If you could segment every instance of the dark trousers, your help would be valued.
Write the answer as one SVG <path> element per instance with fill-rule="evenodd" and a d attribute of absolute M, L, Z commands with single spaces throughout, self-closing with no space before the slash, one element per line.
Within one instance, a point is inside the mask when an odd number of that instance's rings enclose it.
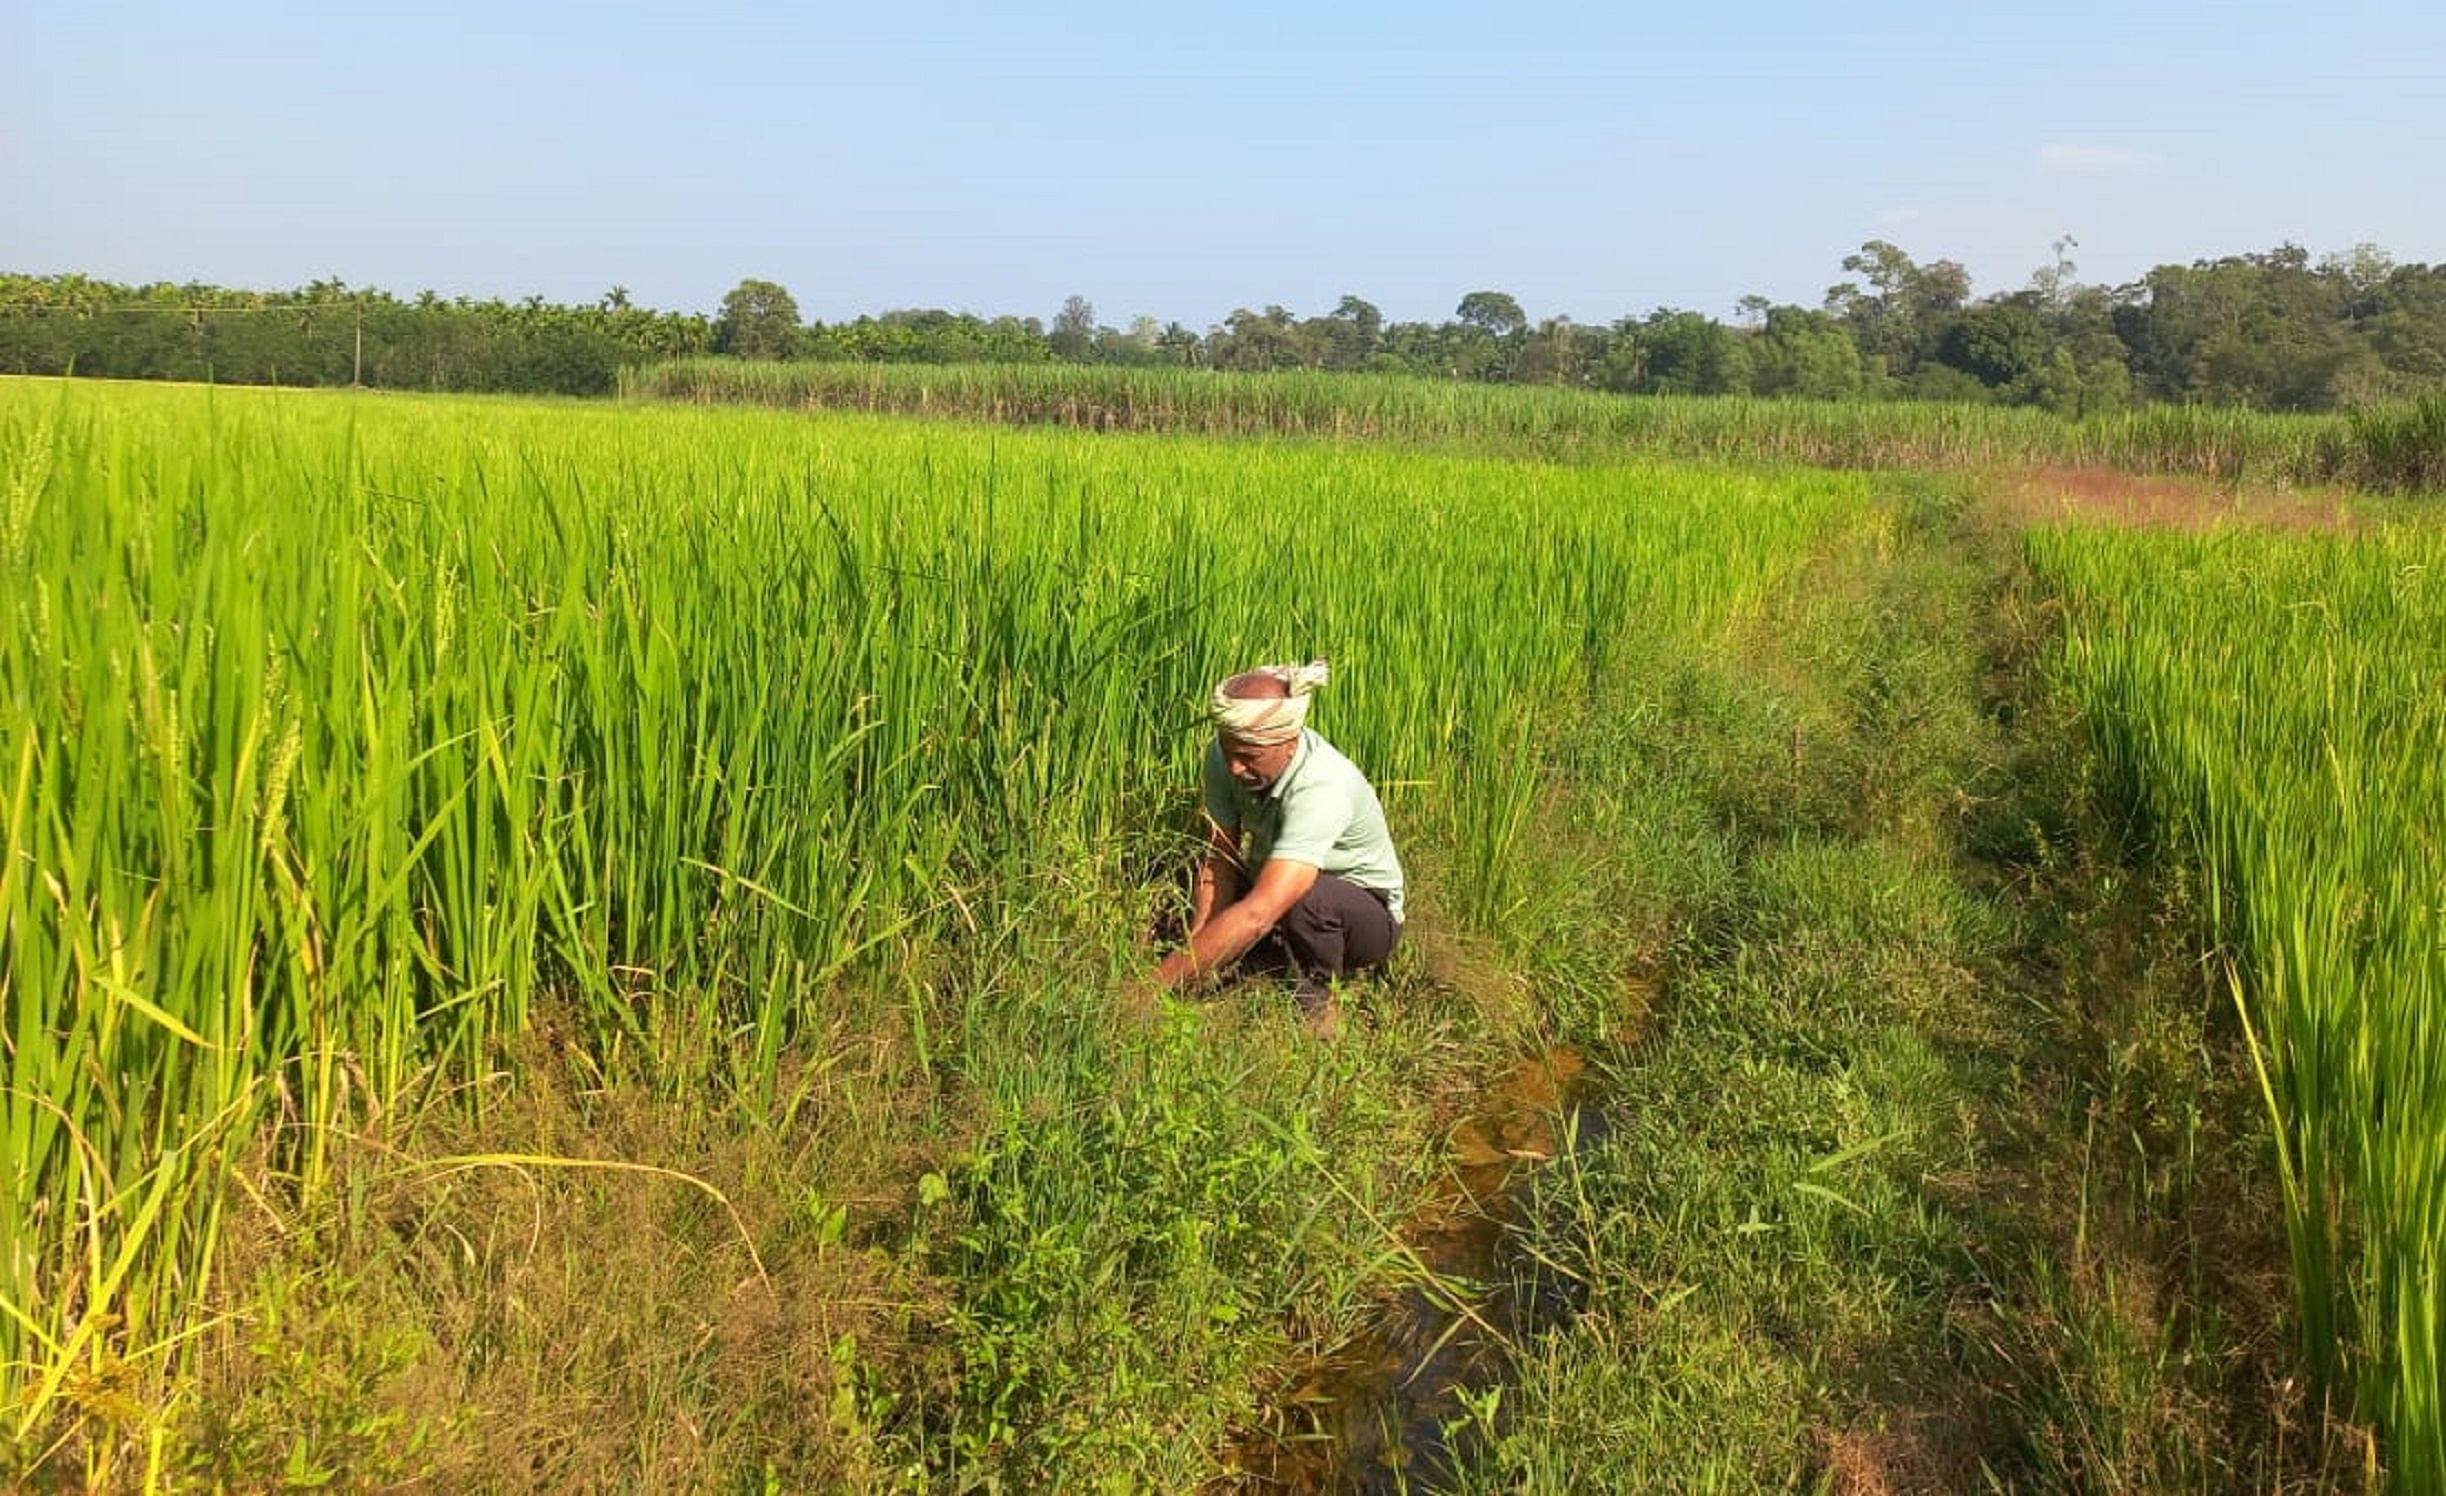
<path fill-rule="evenodd" d="M 1320 872 L 1310 890 L 1279 919 L 1274 927 L 1244 958 L 1245 965 L 1258 970 L 1289 970 L 1305 984 L 1321 983 L 1383 962 L 1398 945 L 1400 930 L 1382 893 L 1362 887 L 1336 875 Z"/>

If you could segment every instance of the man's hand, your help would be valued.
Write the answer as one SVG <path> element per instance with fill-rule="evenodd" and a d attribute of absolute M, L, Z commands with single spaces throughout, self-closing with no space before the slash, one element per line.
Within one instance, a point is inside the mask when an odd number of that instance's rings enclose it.
<path fill-rule="evenodd" d="M 1194 974 L 1189 953 L 1193 946 L 1185 945 L 1167 954 L 1158 964 L 1152 978 L 1153 984 L 1166 989 L 1178 988 Z"/>
<path fill-rule="evenodd" d="M 1272 859 L 1263 865 L 1249 894 L 1214 913 L 1194 930 L 1187 944 L 1166 956 L 1154 972 L 1154 980 L 1166 988 L 1178 988 L 1233 961 L 1273 928 L 1280 918 L 1314 886 L 1319 870 L 1311 864 Z"/>

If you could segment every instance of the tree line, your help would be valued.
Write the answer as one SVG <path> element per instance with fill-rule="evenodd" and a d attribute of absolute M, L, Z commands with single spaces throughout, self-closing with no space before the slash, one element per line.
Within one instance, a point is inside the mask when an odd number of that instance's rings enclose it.
<path fill-rule="evenodd" d="M 2446 265 L 2400 264 L 2370 245 L 2315 260 L 2299 246 L 2157 268 L 2125 286 L 2081 284 L 2067 238 L 2022 288 L 1978 298 L 1958 262 L 1920 261 L 1883 239 L 1861 245 L 1816 307 L 1743 297 L 1729 321 L 1675 307 L 1591 325 L 1558 316 L 1534 319 L 1509 292 L 1470 291 L 1443 322 L 1394 322 L 1357 294 L 1304 318 L 1279 305 L 1239 310 L 1203 332 L 1147 317 L 1108 327 L 1085 297 L 1071 296 L 1050 320 L 927 309 L 899 309 L 833 324 L 804 320 L 788 290 L 771 280 L 744 279 L 711 315 L 641 309 L 617 286 L 592 305 L 396 296 L 328 280 L 287 292 L 234 291 L 202 284 L 125 286 L 78 276 L 0 275 L 0 372 L 583 395 L 609 393 L 621 367 L 713 353 L 760 359 L 933 363 L 1076 363 L 1253 371 L 1302 368 L 1653 393 L 1969 401 L 2041 407 L 2076 416 L 2161 401 L 2301 411 L 2359 408 L 2446 385 Z"/>

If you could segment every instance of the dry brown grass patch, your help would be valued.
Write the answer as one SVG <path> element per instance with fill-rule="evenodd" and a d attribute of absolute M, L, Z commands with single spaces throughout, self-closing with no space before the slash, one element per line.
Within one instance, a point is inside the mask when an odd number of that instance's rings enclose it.
<path fill-rule="evenodd" d="M 795 1489 L 876 1485 L 876 1422 L 889 1417 L 891 1393 L 949 1375 L 932 1361 L 948 1295 L 883 1248 L 919 1164 L 886 1123 L 911 1103 L 890 1046 L 859 1045 L 838 1033 L 784 1068 L 787 1127 L 745 1102 L 609 1082 L 548 1052 L 525 1054 L 479 1098 L 464 1095 L 406 1135 L 335 1138 L 332 1186 L 301 1206 L 261 1164 L 249 1191 L 264 1204 L 236 1209 L 221 1260 L 221 1326 L 200 1344 L 183 1444 L 190 1476 L 239 1489 L 306 1475 L 350 1486 L 412 1481 L 449 1489 L 702 1489 L 739 1470 L 773 1470 Z"/>
<path fill-rule="evenodd" d="M 1859 1427 L 1818 1434 L 1828 1489 L 1840 1496 L 1921 1496 L 1976 1488 L 1977 1464 L 1946 1453 L 1942 1443 L 1914 1424 L 1897 1427 Z"/>
<path fill-rule="evenodd" d="M 2077 520 L 2127 527 L 2198 531 L 2239 525 L 2292 531 L 2354 529 L 2361 523 L 2340 491 L 2318 489 L 2226 488 L 2201 480 L 2160 475 L 2145 476 L 2094 468 L 2042 468 L 2020 473 L 1989 486 L 1990 501 L 2009 518 L 2025 525 Z"/>

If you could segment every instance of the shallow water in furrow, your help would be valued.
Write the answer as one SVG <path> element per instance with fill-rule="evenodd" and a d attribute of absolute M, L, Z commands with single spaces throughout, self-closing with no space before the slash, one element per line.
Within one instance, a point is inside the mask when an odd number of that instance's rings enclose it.
<path fill-rule="evenodd" d="M 1326 1354 L 1286 1368 L 1280 1390 L 1256 1427 L 1242 1431 L 1226 1454 L 1232 1473 L 1222 1488 L 1254 1492 L 1395 1492 L 1439 1489 L 1449 1484 L 1464 1441 L 1476 1431 L 1463 1399 L 1498 1382 L 1508 1346 L 1518 1338 L 1568 1319 L 1581 1302 L 1580 1285 L 1528 1259 L 1520 1245 L 1530 1174 L 1570 1145 L 1583 1149 L 1598 1140 L 1604 1128 L 1598 1110 L 1584 1103 L 1585 1059 L 1562 1047 L 1528 1058 L 1486 1092 L 1474 1112 L 1451 1135 L 1451 1169 L 1432 1202 L 1404 1230 L 1411 1277 L 1358 1335 Z"/>

